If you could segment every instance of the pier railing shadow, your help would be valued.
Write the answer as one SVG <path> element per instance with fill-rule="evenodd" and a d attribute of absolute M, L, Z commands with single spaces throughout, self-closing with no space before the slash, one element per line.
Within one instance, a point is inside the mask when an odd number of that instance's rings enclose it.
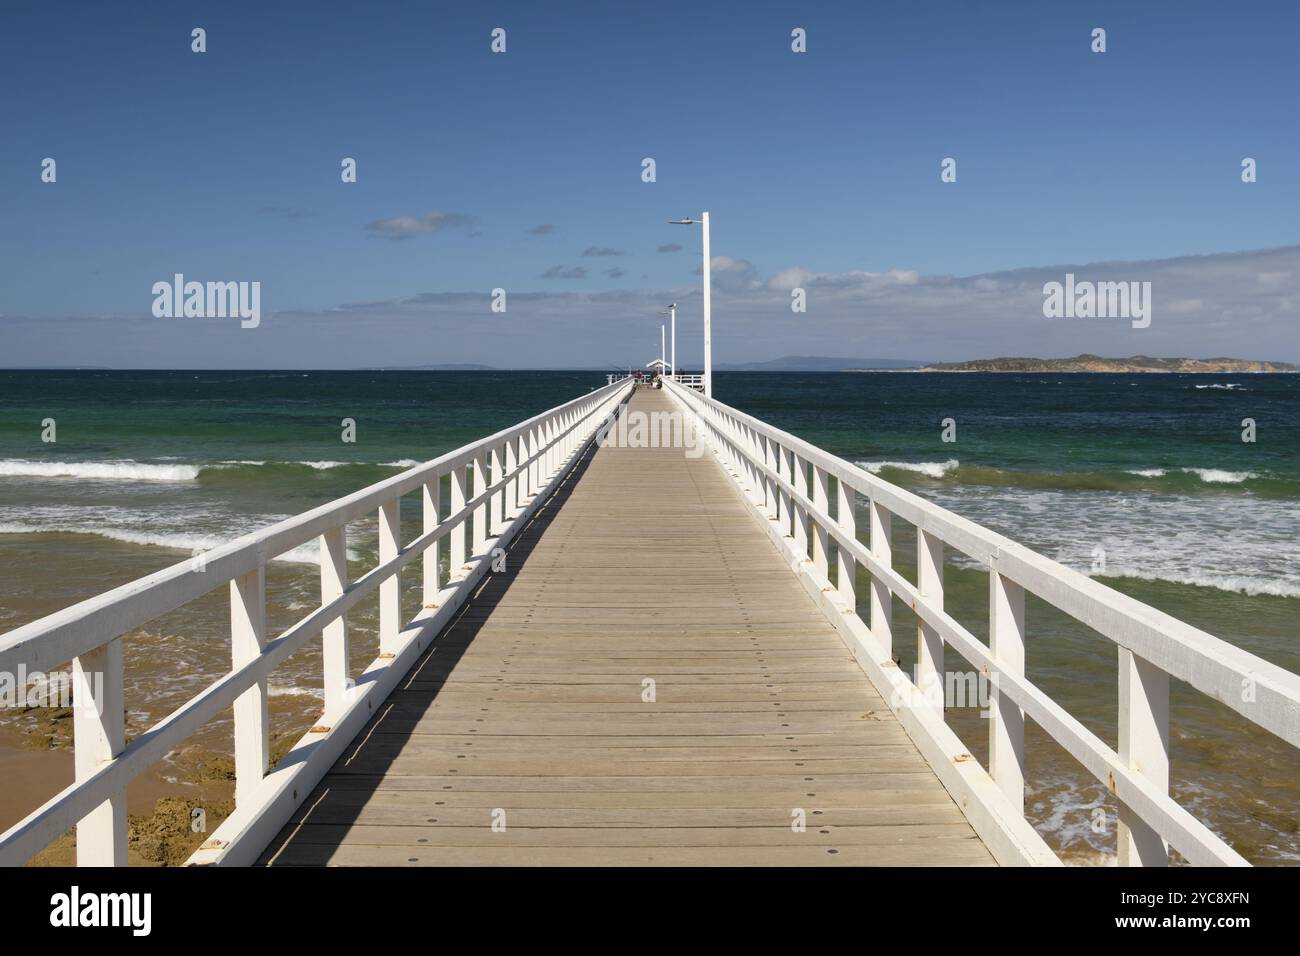
<path fill-rule="evenodd" d="M 314 841 L 311 827 L 323 826 L 332 834 L 356 824 L 408 741 L 419 734 L 420 720 L 437 713 L 434 708 L 464 656 L 493 613 L 510 592 L 522 570 L 589 467 L 598 447 L 594 441 L 584 450 L 572 468 L 505 549 L 505 570 L 489 573 L 398 684 L 391 695 L 263 853 L 259 863 L 274 865 L 279 854 L 291 844 L 313 843 L 321 846 L 322 863 L 337 840 Z M 448 738 L 447 759 L 455 762 L 454 746 Z M 364 762 L 365 769 L 353 769 Z M 422 820 L 429 816 L 411 815 Z M 489 823 L 485 810 L 484 825 Z"/>

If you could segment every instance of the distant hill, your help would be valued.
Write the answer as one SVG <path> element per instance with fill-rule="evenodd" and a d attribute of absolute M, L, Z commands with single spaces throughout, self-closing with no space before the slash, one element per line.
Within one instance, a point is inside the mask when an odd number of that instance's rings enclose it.
<path fill-rule="evenodd" d="M 852 370 L 918 368 L 926 365 L 925 361 L 913 360 L 859 358 L 840 358 L 821 356 L 788 356 L 763 362 L 715 364 L 714 369 L 720 371 L 784 371 L 823 372 Z"/>
<path fill-rule="evenodd" d="M 1138 355 L 1127 358 L 1105 358 L 1089 354 L 1082 354 L 1073 358 L 1047 359 L 1020 357 L 1005 357 L 949 363 L 934 363 L 919 370 L 924 371 L 953 372 L 1111 372 L 1197 373 L 1300 372 L 1300 364 L 1228 358 L 1193 359 L 1189 358 L 1158 358 Z"/>

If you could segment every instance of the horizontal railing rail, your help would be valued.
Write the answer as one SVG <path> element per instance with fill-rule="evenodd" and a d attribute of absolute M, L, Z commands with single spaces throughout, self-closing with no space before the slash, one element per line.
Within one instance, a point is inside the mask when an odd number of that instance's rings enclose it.
<path fill-rule="evenodd" d="M 18 628 L 0 637 L 0 673 L 73 663 L 74 782 L 0 836 L 0 865 L 20 864 L 75 825 L 78 865 L 125 865 L 127 854 L 126 788 L 128 783 L 229 707 L 234 709 L 235 810 L 191 859 L 191 863 L 252 862 L 487 571 L 493 551 L 508 542 L 571 469 L 603 423 L 632 390 L 630 381 L 616 382 L 359 491 Z M 230 588 L 232 669 L 128 744 L 125 739 L 122 638 L 131 631 L 228 583 Z M 323 642 L 323 716 L 269 773 L 268 675 L 286 658 L 319 634 Z M 321 605 L 273 639 L 266 633 L 266 562 L 315 538 L 319 539 Z M 356 679 L 350 675 L 347 612 L 376 589 L 379 593 L 379 655 Z M 348 582 L 346 531 L 348 523 L 375 513 L 379 520 L 378 566 Z M 401 620 L 400 571 L 423 557 L 422 608 L 410 621 Z M 403 495 L 422 492 L 423 532 L 405 545 L 400 542 L 400 506 Z M 450 501 L 443 517 L 442 479 L 449 478 Z M 444 546 L 450 562 L 445 580 L 439 562 Z"/>
<path fill-rule="evenodd" d="M 1024 823 L 1024 720 L 1029 717 L 1110 790 L 1120 804 L 1118 853 L 1121 865 L 1164 865 L 1171 845 L 1192 864 L 1245 865 L 1246 860 L 1169 795 L 1169 679 L 1175 677 L 1294 746 L 1300 746 L 1300 677 L 923 499 L 767 423 L 670 381 L 668 390 L 693 416 L 717 455 L 814 593 L 947 785 L 978 803 L 966 809 L 980 835 L 1011 862 L 1045 862 L 1046 845 Z M 1023 599 L 1027 591 L 1105 636 L 1118 647 L 1120 692 L 1117 751 L 1094 734 L 1025 676 L 1026 625 Z M 979 766 L 943 720 L 944 645 L 950 645 L 990 680 L 989 771 Z M 979 562 L 990 574 L 989 641 L 986 645 L 943 609 L 943 574 L 945 546 Z M 891 605 L 896 596 L 917 614 L 917 671 L 912 681 L 894 663 Z M 917 533 L 917 582 L 910 582 L 892 567 L 892 517 L 912 523 Z M 869 577 L 868 621 L 857 616 L 857 565 Z M 869 518 L 869 543 L 858 540 L 856 528 L 859 495 Z M 836 558 L 833 576 L 830 565 L 832 543 Z"/>
<path fill-rule="evenodd" d="M 703 387 L 704 377 L 701 373 L 665 373 L 662 377 L 666 379 L 672 379 L 680 384 L 696 388 Z M 607 373 L 607 383 L 612 384 L 637 377 L 633 373 L 625 372 Z M 644 373 L 641 378 L 648 381 L 651 377 L 650 373 Z"/>

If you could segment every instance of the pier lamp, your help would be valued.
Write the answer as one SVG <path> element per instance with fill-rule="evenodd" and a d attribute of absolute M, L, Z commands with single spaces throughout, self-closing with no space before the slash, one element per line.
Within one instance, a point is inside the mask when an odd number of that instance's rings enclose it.
<path fill-rule="evenodd" d="M 707 397 L 712 397 L 711 326 L 711 291 L 709 212 L 704 211 L 699 219 L 669 220 L 671 224 L 689 225 L 702 224 L 703 270 L 703 315 L 704 337 L 704 366 L 703 371 L 704 393 Z"/>
<path fill-rule="evenodd" d="M 675 303 L 669 306 L 667 310 L 663 310 L 660 314 L 666 315 L 670 315 L 670 359 L 669 363 L 670 371 L 670 375 L 675 376 L 675 313 L 676 307 Z"/>

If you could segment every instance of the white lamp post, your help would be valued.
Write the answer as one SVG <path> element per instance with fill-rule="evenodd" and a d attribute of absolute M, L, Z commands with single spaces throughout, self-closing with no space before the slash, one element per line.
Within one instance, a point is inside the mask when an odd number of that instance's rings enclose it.
<path fill-rule="evenodd" d="M 686 225 L 701 224 L 703 228 L 702 235 L 703 259 L 703 313 L 704 335 L 704 367 L 703 371 L 704 393 L 708 398 L 712 396 L 711 328 L 711 285 L 709 214 L 706 210 L 698 220 L 694 219 L 670 220 L 669 223 Z"/>
<path fill-rule="evenodd" d="M 669 314 L 671 323 L 670 344 L 671 349 L 669 361 L 670 375 L 675 376 L 675 316 L 676 304 L 670 304 L 669 308 L 660 314 Z"/>

